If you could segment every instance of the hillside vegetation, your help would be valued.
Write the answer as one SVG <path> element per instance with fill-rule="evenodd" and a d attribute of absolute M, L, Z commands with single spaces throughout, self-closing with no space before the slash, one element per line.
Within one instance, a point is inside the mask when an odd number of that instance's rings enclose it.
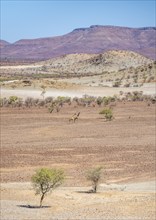
<path fill-rule="evenodd" d="M 29 78 L 29 80 L 44 78 L 58 79 L 62 81 L 65 81 L 71 84 L 81 84 L 86 83 L 86 85 L 97 86 L 111 86 L 116 87 L 123 86 L 127 87 L 132 86 L 139 86 L 144 83 L 155 82 L 155 75 L 156 65 L 155 61 L 153 61 L 139 54 L 129 51 L 116 51 L 112 50 L 101 54 L 74 54 L 66 55 L 56 58 L 51 59 L 46 61 L 39 62 L 34 64 L 17 66 L 1 66 L 1 81 L 9 79 L 23 79 L 23 77 Z M 52 86 L 53 88 L 54 82 Z"/>

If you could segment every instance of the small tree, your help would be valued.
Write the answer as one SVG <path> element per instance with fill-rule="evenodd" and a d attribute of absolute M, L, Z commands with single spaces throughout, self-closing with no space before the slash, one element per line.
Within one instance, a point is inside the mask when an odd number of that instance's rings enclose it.
<path fill-rule="evenodd" d="M 40 202 L 40 207 L 42 207 L 42 203 L 44 198 L 46 194 L 62 184 L 64 179 L 64 173 L 63 171 L 59 169 L 54 169 L 42 168 L 38 170 L 37 170 L 35 174 L 32 177 L 32 181 L 35 191 L 36 189 L 36 194 L 40 194 L 41 195 Z"/>
<path fill-rule="evenodd" d="M 106 120 L 107 120 L 111 121 L 113 118 L 113 114 L 112 110 L 108 108 L 109 109 L 104 109 L 98 113 L 100 114 L 104 114 Z"/>
<path fill-rule="evenodd" d="M 97 188 L 101 175 L 101 173 L 102 167 L 99 167 L 92 169 L 88 171 L 86 177 L 88 178 L 86 179 L 92 181 L 93 191 L 95 194 L 97 192 Z"/>
<path fill-rule="evenodd" d="M 43 98 L 44 100 L 44 96 L 46 92 L 44 89 L 41 93 L 41 95 Z"/>
<path fill-rule="evenodd" d="M 43 98 L 44 100 L 44 96 L 46 92 L 46 86 L 45 85 L 41 85 L 42 90 L 41 95 Z"/>

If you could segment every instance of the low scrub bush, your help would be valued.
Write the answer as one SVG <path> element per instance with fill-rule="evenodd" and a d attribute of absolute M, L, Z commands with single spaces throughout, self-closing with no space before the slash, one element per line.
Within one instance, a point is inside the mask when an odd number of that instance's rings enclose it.
<path fill-rule="evenodd" d="M 106 120 L 110 120 L 109 121 L 113 119 L 113 113 L 111 109 L 107 108 L 105 109 L 103 109 L 103 110 L 99 112 L 99 114 L 103 114 Z"/>
<path fill-rule="evenodd" d="M 34 99 L 30 97 L 29 97 L 27 98 L 26 98 L 24 103 L 26 107 L 30 107 L 33 106 L 33 101 Z"/>
<path fill-rule="evenodd" d="M 96 102 L 100 107 L 101 105 L 103 102 L 103 101 L 102 97 L 98 97 L 96 100 Z"/>
<path fill-rule="evenodd" d="M 47 104 L 52 102 L 53 101 L 53 97 L 48 97 L 46 98 L 45 99 L 45 103 Z"/>
<path fill-rule="evenodd" d="M 10 104 L 15 103 L 18 99 L 18 97 L 16 96 L 10 96 L 9 98 L 9 102 Z"/>
<path fill-rule="evenodd" d="M 113 87 L 120 87 L 121 83 L 120 81 L 116 81 L 115 83 L 114 81 Z"/>
<path fill-rule="evenodd" d="M 103 101 L 104 105 L 108 105 L 109 103 L 117 101 L 116 100 L 116 98 L 114 97 L 109 97 L 111 96 L 107 97 L 103 97 Z"/>
<path fill-rule="evenodd" d="M 111 119 L 112 119 L 110 115 L 109 117 L 110 106 L 115 106 L 117 102 L 122 100 L 127 101 L 148 101 L 152 103 L 156 103 L 156 96 L 146 95 L 145 95 L 140 91 L 129 92 L 125 93 L 121 91 L 120 92 L 120 96 L 106 97 L 101 97 L 85 96 L 81 98 L 76 97 L 72 99 L 69 97 L 60 96 L 56 98 L 52 97 L 48 97 L 44 99 L 34 98 L 28 97 L 24 100 L 22 100 L 22 98 L 15 96 L 11 96 L 8 98 L 0 98 L 0 107 L 10 107 L 8 106 L 15 107 L 27 107 L 29 108 L 34 106 L 35 107 L 39 107 L 39 106 L 47 108 L 48 107 L 49 108 L 49 112 L 51 112 L 55 109 L 57 112 L 60 111 L 61 107 L 63 107 L 65 103 L 69 105 L 73 103 L 75 103 L 79 106 L 94 106 L 94 108 L 96 103 L 99 106 L 106 106 L 109 111 L 106 113 L 106 109 L 102 110 L 100 114 L 106 114 L 106 116 L 107 117 Z"/>
<path fill-rule="evenodd" d="M 83 97 L 79 99 L 80 106 L 81 105 L 86 106 L 90 106 L 92 102 L 95 102 L 96 98 L 92 96 L 84 95 Z"/>

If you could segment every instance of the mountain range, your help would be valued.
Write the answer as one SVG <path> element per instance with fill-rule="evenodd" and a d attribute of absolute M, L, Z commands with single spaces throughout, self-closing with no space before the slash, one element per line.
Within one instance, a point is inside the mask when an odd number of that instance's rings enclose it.
<path fill-rule="evenodd" d="M 148 58 L 156 60 L 156 28 L 154 27 L 133 28 L 125 27 L 111 26 L 93 25 L 87 28 L 78 28 L 67 34 L 60 36 L 44 38 L 32 39 L 23 39 L 18 41 L 14 43 L 9 43 L 3 40 L 0 41 L 0 46 L 1 60 L 46 60 L 52 58 L 61 56 L 67 54 L 83 53 L 94 54 L 99 53 L 103 53 L 109 50 L 128 50 L 136 52 L 143 55 Z"/>

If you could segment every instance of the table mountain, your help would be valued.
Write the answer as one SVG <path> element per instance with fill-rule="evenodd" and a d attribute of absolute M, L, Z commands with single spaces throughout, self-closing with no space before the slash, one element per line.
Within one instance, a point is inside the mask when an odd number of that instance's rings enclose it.
<path fill-rule="evenodd" d="M 80 28 L 76 29 L 69 33 L 62 36 L 44 38 L 34 39 L 23 39 L 11 44 L 7 44 L 1 47 L 1 59 L 22 59 L 44 60 L 60 56 L 65 54 L 82 53 L 90 53 L 88 54 L 97 53 L 102 53 L 109 50 L 128 50 L 136 52 L 141 54 L 147 57 L 156 60 L 155 47 L 156 28 L 154 27 L 133 28 L 113 26 L 108 26 L 94 25 L 87 28 Z"/>

